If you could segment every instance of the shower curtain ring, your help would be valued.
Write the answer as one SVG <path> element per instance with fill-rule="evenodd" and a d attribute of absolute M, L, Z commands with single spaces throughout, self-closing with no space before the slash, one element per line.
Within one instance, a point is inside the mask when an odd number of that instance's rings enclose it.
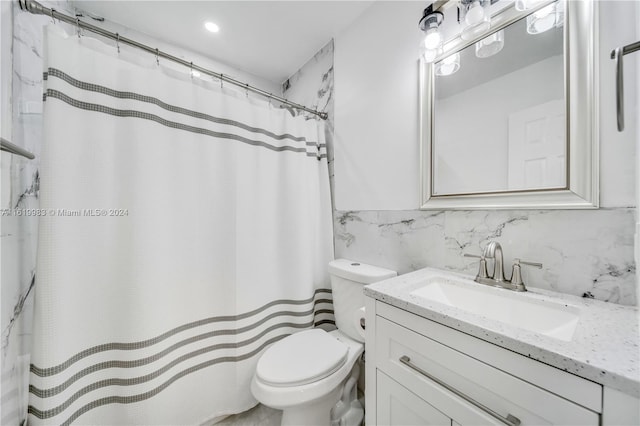
<path fill-rule="evenodd" d="M 245 86 L 245 92 L 247 99 L 249 96 L 249 86 L 248 82 Z"/>
<path fill-rule="evenodd" d="M 272 107 L 272 103 L 271 105 L 272 99 L 272 93 L 269 93 L 268 98 L 268 106 L 271 107 Z"/>
<path fill-rule="evenodd" d="M 223 73 L 220 73 L 220 88 L 222 91 L 223 87 Z"/>
<path fill-rule="evenodd" d="M 57 23 L 55 21 L 54 12 L 55 14 L 55 9 L 53 8 L 50 9 L 50 14 L 52 21 L 53 24 Z"/>
<path fill-rule="evenodd" d="M 193 62 L 190 62 L 190 76 L 192 80 L 193 78 Z"/>
<path fill-rule="evenodd" d="M 81 38 L 81 34 L 80 23 L 79 17 L 76 17 L 76 24 L 77 34 L 78 38 Z"/>
<path fill-rule="evenodd" d="M 118 55 L 120 52 L 119 37 L 119 33 L 116 33 L 116 44 Z"/>
<path fill-rule="evenodd" d="M 156 53 L 156 62 L 159 67 L 159 49 L 157 48 L 155 49 Z"/>

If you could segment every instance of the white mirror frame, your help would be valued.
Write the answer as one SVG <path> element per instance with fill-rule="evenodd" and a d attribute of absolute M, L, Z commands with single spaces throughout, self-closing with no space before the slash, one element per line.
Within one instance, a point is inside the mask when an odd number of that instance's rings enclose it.
<path fill-rule="evenodd" d="M 421 210 L 438 209 L 469 210 L 496 209 L 593 209 L 599 207 L 599 121 L 598 22 L 597 1 L 565 1 L 565 30 L 564 34 L 565 56 L 565 98 L 567 102 L 567 159 L 567 187 L 563 189 L 549 189 L 493 192 L 457 195 L 433 195 L 432 190 L 432 156 L 434 85 L 434 64 L 442 58 L 473 44 L 478 40 L 463 41 L 458 37 L 447 43 L 443 54 L 432 63 L 420 61 L 421 183 Z M 487 34 L 497 31 L 551 3 L 549 0 L 533 10 L 520 12 L 512 5 L 492 18 L 491 30 Z"/>

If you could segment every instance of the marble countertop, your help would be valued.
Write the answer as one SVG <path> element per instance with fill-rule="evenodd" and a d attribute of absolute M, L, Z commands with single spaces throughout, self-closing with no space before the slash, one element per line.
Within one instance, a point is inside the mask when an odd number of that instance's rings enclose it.
<path fill-rule="evenodd" d="M 365 295 L 405 310 L 531 358 L 636 397 L 640 397 L 640 336 L 638 327 L 639 313 L 638 308 L 626 306 L 529 287 L 527 293 L 518 293 L 508 290 L 494 289 L 498 291 L 509 292 L 509 297 L 535 298 L 542 303 L 547 301 L 565 304 L 580 309 L 580 319 L 571 341 L 565 341 L 542 335 L 476 314 L 410 294 L 414 290 L 424 285 L 426 279 L 449 276 L 468 281 L 469 285 L 487 287 L 473 282 L 473 277 L 456 273 L 430 268 L 420 270 L 363 287 Z"/>

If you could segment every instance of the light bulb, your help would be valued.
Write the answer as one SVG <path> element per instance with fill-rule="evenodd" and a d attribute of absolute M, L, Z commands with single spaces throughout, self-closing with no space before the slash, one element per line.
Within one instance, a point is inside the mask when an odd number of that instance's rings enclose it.
<path fill-rule="evenodd" d="M 439 30 L 437 28 L 428 30 L 424 39 L 424 44 L 425 48 L 430 49 L 437 49 L 440 45 L 442 41 L 442 37 Z"/>
<path fill-rule="evenodd" d="M 490 28 L 490 18 L 488 13 L 485 9 L 489 4 L 489 0 L 473 0 L 473 2 L 469 4 L 465 14 L 464 20 L 465 24 L 460 35 L 463 40 L 468 41 L 476 39 Z"/>
<path fill-rule="evenodd" d="M 481 22 L 484 18 L 484 10 L 481 5 L 479 0 L 475 0 L 471 5 L 466 14 L 465 18 L 465 22 L 469 25 L 476 25 Z"/>

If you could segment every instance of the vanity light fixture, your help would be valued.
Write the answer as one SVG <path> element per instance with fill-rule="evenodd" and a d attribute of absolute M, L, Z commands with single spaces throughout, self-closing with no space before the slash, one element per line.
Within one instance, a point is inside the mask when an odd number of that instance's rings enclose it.
<path fill-rule="evenodd" d="M 442 52 L 443 38 L 440 28 L 444 18 L 444 14 L 441 12 L 433 9 L 433 5 L 430 5 L 424 10 L 423 15 L 419 22 L 419 28 L 426 34 L 421 44 L 421 55 L 426 62 L 433 62 L 436 57 Z"/>
<path fill-rule="evenodd" d="M 479 41 L 475 45 L 475 49 L 476 57 L 481 58 L 486 58 L 494 55 L 501 51 L 504 46 L 504 30 L 500 30 L 490 35 Z"/>
<path fill-rule="evenodd" d="M 551 4 L 528 16 L 526 24 L 528 34 L 539 34 L 549 30 L 555 27 L 561 27 L 564 23 L 564 2 L 560 0 Z"/>
<path fill-rule="evenodd" d="M 452 75 L 460 69 L 460 54 L 461 53 L 457 52 L 445 58 L 439 62 L 435 64 L 435 74 L 438 76 L 445 76 Z"/>
<path fill-rule="evenodd" d="M 491 3 L 491 0 L 459 0 L 458 9 L 459 16 L 458 20 L 463 24 L 463 28 L 460 37 L 466 41 L 474 39 L 479 35 L 487 31 L 490 27 L 490 15 L 488 9 Z"/>

